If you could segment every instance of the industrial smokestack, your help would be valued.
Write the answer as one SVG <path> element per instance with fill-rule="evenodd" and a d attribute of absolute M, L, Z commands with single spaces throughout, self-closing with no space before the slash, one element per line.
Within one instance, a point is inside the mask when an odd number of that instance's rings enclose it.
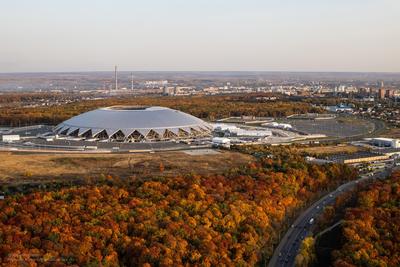
<path fill-rule="evenodd" d="M 117 70 L 117 66 L 115 66 L 115 90 L 119 89 L 118 88 L 118 83 Z"/>
<path fill-rule="evenodd" d="M 131 89 L 133 92 L 133 71 L 131 74 Z"/>

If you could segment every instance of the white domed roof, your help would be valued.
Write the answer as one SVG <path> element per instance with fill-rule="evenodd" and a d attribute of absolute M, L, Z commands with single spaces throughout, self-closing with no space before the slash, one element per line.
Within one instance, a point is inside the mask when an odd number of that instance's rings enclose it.
<path fill-rule="evenodd" d="M 95 137 L 101 133 L 109 139 L 118 132 L 119 138 L 128 138 L 133 134 L 136 136 L 141 135 L 141 139 L 147 139 L 150 132 L 152 138 L 161 139 L 169 139 L 176 135 L 176 137 L 183 136 L 186 132 L 188 136 L 193 135 L 209 133 L 211 129 L 210 125 L 202 120 L 186 113 L 168 108 L 155 106 L 151 107 L 140 107 L 114 106 L 94 110 L 81 114 L 63 122 L 54 129 L 58 134 L 65 135 L 80 136 Z"/>

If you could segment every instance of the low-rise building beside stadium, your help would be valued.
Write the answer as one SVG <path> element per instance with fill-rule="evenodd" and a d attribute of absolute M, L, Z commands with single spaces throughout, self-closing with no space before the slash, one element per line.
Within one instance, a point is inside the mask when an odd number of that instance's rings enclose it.
<path fill-rule="evenodd" d="M 400 148 L 400 141 L 399 139 L 385 138 L 372 138 L 370 142 L 371 142 L 372 145 L 380 147 L 391 148 Z"/>

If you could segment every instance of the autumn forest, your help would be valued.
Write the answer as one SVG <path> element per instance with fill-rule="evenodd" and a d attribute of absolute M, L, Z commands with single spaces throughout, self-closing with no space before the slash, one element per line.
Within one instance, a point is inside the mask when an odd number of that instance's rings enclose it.
<path fill-rule="evenodd" d="M 252 266 L 268 259 L 273 251 L 273 245 L 277 243 L 281 232 L 288 227 L 289 219 L 293 217 L 308 203 L 317 197 L 321 192 L 356 177 L 356 173 L 344 165 L 331 165 L 319 166 L 307 164 L 293 148 L 258 147 L 246 147 L 242 152 L 255 155 L 258 159 L 243 166 L 229 170 L 221 175 L 179 175 L 169 178 L 152 176 L 143 178 L 106 176 L 102 181 L 79 187 L 73 186 L 52 190 L 40 190 L 24 194 L 18 193 L 0 203 L 0 264 L 8 266 L 18 266 L 22 261 L 33 267 L 39 261 L 42 265 L 61 266 L 73 265 L 86 266 L 188 266 Z"/>
<path fill-rule="evenodd" d="M 78 114 L 101 107 L 116 105 L 163 106 L 183 111 L 203 119 L 213 120 L 231 116 L 265 116 L 282 117 L 298 113 L 317 112 L 323 112 L 320 108 L 313 107 L 311 104 L 304 102 L 295 102 L 287 100 L 272 102 L 257 101 L 257 95 L 247 95 L 217 96 L 190 96 L 176 97 L 172 98 L 155 96 L 110 98 L 95 100 L 88 100 L 59 105 L 33 107 L 23 107 L 14 104 L 10 106 L 7 104 L 22 102 L 37 99 L 57 99 L 57 96 L 51 95 L 24 94 L 22 95 L 14 94 L 1 97 L 0 102 L 4 106 L 0 108 L 0 125 L 21 126 L 36 124 L 40 123 L 45 124 L 55 125 Z"/>

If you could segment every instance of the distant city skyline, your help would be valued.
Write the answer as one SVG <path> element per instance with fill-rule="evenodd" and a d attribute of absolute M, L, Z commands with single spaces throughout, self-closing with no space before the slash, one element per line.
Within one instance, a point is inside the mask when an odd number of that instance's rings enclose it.
<path fill-rule="evenodd" d="M 87 71 L 111 71 L 117 64 L 119 70 L 124 71 L 291 71 L 332 72 L 400 72 L 400 2 L 396 0 L 301 0 L 203 0 L 199 1 L 177 0 L 156 0 L 142 1 L 114 0 L 83 1 L 17 0 L 3 2 L 0 11 L 0 72 L 64 72 Z"/>

